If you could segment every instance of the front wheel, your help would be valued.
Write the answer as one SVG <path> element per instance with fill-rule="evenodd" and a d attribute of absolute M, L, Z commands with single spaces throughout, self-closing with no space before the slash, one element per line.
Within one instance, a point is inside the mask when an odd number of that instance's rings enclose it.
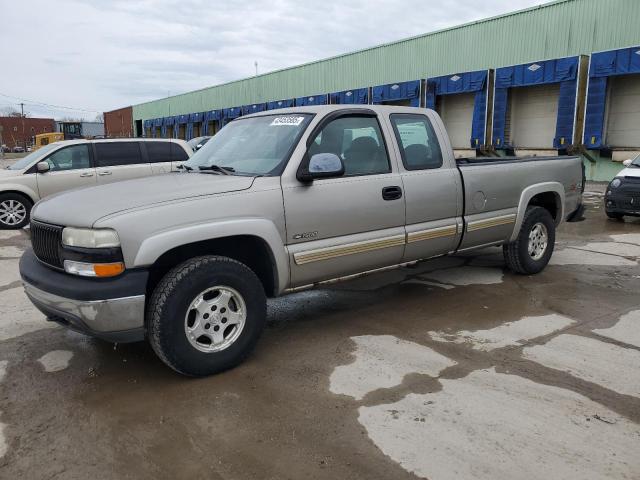
<path fill-rule="evenodd" d="M 554 250 L 555 240 L 555 223 L 550 213 L 542 207 L 528 207 L 525 214 L 518 236 L 514 242 L 503 245 L 503 252 L 505 261 L 509 269 L 520 274 L 536 274 L 543 270 L 548 263 Z"/>
<path fill-rule="evenodd" d="M 15 193 L 5 193 L 0 195 L 0 229 L 19 229 L 25 227 L 29 222 L 30 213 L 32 206 L 31 201 L 22 195 Z"/>
<path fill-rule="evenodd" d="M 263 329 L 266 319 L 266 298 L 262 284 L 255 274 L 245 265 L 230 258 L 213 256 L 201 256 L 184 262 L 165 275 L 153 292 L 147 311 L 147 334 L 153 349 L 163 362 L 181 374 L 192 376 L 206 376 L 234 367 L 247 357 L 253 349 Z"/>

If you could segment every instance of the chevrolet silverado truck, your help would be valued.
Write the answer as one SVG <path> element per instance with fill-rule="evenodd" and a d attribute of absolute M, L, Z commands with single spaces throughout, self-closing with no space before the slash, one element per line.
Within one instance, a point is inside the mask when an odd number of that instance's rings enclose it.
<path fill-rule="evenodd" d="M 48 319 L 75 330 L 113 342 L 148 340 L 161 360 L 179 373 L 192 376 L 209 375 L 237 365 L 252 351 L 266 322 L 266 299 L 332 279 L 488 246 L 503 245 L 506 266 L 520 274 L 537 274 L 547 265 L 554 248 L 556 226 L 580 213 L 584 176 L 581 158 L 568 156 L 540 158 L 475 158 L 456 160 L 442 121 L 434 111 L 402 106 L 332 106 L 291 108 L 241 117 L 227 125 L 188 161 L 180 172 L 63 193 L 38 202 L 32 210 L 31 231 L 32 248 L 24 253 L 19 266 L 26 294 Z"/>

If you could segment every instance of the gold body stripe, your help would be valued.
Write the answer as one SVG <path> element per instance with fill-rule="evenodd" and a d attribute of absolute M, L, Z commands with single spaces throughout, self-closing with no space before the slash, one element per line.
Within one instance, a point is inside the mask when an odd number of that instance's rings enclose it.
<path fill-rule="evenodd" d="M 507 225 L 515 222 L 516 218 L 516 214 L 503 215 L 505 216 L 493 217 L 488 219 L 471 222 L 468 223 L 467 230 L 469 232 L 476 231 L 481 229 L 490 228 L 498 226 Z"/>
<path fill-rule="evenodd" d="M 328 247 L 311 251 L 298 253 L 294 254 L 294 259 L 297 265 L 302 265 L 313 262 L 331 259 L 343 256 L 367 252 L 397 246 L 403 246 L 405 243 L 405 235 L 397 235 L 381 239 L 365 241 L 333 247 Z"/>
<path fill-rule="evenodd" d="M 417 242 L 456 235 L 458 232 L 458 225 L 452 225 L 420 231 L 411 232 L 406 235 L 397 235 L 374 240 L 365 241 L 337 246 L 333 246 L 294 254 L 294 260 L 297 265 L 302 265 L 314 262 L 332 259 L 344 256 L 368 252 L 386 248 L 394 247 Z M 468 223 L 467 229 L 468 232 L 514 223 L 516 219 L 516 213 Z"/>
<path fill-rule="evenodd" d="M 412 243 L 427 240 L 445 237 L 453 236 L 457 234 L 457 224 L 448 226 L 413 232 L 407 233 L 407 243 Z"/>

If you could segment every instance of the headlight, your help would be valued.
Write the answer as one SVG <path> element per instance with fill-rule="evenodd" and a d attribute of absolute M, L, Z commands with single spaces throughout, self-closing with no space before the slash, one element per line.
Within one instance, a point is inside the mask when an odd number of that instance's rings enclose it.
<path fill-rule="evenodd" d="M 62 242 L 64 246 L 87 248 L 112 248 L 120 246 L 120 242 L 116 231 L 109 229 L 89 229 L 66 227 L 62 233 Z"/>
<path fill-rule="evenodd" d="M 614 178 L 610 184 L 610 187 L 613 188 L 618 188 L 621 184 L 622 182 L 620 178 Z"/>

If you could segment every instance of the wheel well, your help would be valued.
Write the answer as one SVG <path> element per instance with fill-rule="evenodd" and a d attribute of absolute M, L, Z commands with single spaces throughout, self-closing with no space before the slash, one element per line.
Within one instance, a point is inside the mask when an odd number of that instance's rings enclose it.
<path fill-rule="evenodd" d="M 32 207 L 34 203 L 35 203 L 33 199 L 27 194 L 21 191 L 13 190 L 2 190 L 4 191 L 0 191 L 0 195 L 7 194 L 13 194 L 21 196 L 28 200 L 31 203 Z"/>
<path fill-rule="evenodd" d="M 231 258 L 244 264 L 254 272 L 262 283 L 267 296 L 274 296 L 277 289 L 277 271 L 275 267 L 275 260 L 269 247 L 265 241 L 258 237 L 247 235 L 201 241 L 183 245 L 172 249 L 166 252 L 157 259 L 151 267 L 147 287 L 148 299 L 151 294 L 164 275 L 174 267 L 187 260 L 201 255 L 217 255 Z"/>
<path fill-rule="evenodd" d="M 531 206 L 538 206 L 546 209 L 551 215 L 556 222 L 558 221 L 558 216 L 560 213 L 560 205 L 559 196 L 554 192 L 549 191 L 549 192 L 540 193 L 531 198 L 528 205 Z"/>

